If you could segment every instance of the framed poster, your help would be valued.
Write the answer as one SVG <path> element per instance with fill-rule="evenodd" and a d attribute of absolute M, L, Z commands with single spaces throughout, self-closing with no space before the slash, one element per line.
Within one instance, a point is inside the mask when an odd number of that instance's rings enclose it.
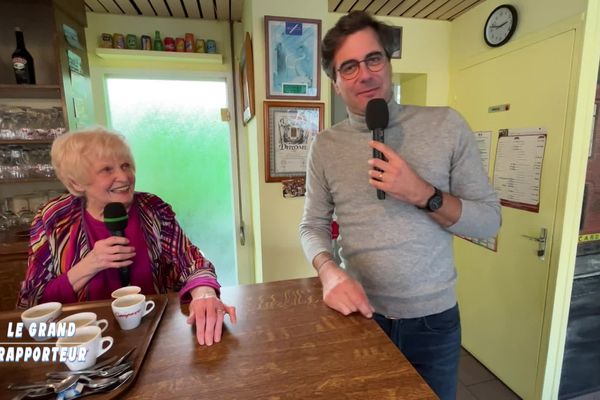
<path fill-rule="evenodd" d="M 254 85 L 253 55 L 250 35 L 247 31 L 245 37 L 240 59 L 239 72 L 240 76 L 239 76 L 241 92 L 242 114 L 242 119 L 245 126 L 252 118 L 255 114 Z"/>
<path fill-rule="evenodd" d="M 296 177 L 304 177 L 306 170 L 306 162 L 309 148 L 317 133 L 323 129 L 324 109 L 324 103 L 296 102 L 282 102 L 264 101 L 265 136 L 265 182 L 275 182 Z"/>
<path fill-rule="evenodd" d="M 400 59 L 401 57 L 402 41 L 402 27 L 391 27 L 392 43 L 392 49 L 391 58 L 394 59 Z"/>
<path fill-rule="evenodd" d="M 321 24 L 320 20 L 264 16 L 265 32 L 266 76 L 266 97 L 270 99 L 291 99 L 318 100 L 320 96 L 320 48 Z"/>

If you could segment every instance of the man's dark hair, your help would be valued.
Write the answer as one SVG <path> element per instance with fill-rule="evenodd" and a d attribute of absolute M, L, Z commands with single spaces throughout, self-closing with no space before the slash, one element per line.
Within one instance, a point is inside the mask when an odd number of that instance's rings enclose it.
<path fill-rule="evenodd" d="M 333 28 L 329 30 L 323 39 L 321 47 L 321 61 L 322 67 L 328 76 L 334 81 L 336 80 L 335 66 L 333 65 L 333 61 L 335 54 L 346 38 L 347 36 L 367 28 L 372 28 L 375 32 L 379 41 L 383 48 L 388 59 L 391 57 L 393 45 L 393 28 L 386 24 L 374 19 L 371 15 L 364 11 L 353 11 L 340 18 Z"/>

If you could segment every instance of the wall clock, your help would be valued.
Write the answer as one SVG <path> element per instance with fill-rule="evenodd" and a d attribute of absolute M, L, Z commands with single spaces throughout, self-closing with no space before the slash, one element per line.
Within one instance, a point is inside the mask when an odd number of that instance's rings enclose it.
<path fill-rule="evenodd" d="M 518 14 L 516 9 L 514 6 L 507 4 L 503 4 L 494 9 L 489 16 L 485 24 L 483 34 L 485 42 L 492 47 L 498 47 L 508 42 L 516 30 L 518 18 Z"/>

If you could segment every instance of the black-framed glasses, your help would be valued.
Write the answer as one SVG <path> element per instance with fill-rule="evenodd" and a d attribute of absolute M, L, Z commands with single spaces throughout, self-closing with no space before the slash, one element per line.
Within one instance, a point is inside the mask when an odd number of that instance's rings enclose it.
<path fill-rule="evenodd" d="M 348 80 L 355 78 L 358 74 L 360 63 L 364 63 L 368 70 L 372 72 L 377 72 L 381 70 L 384 66 L 386 60 L 386 56 L 380 52 L 375 52 L 368 55 L 362 60 L 349 60 L 344 62 L 337 70 L 342 78 Z"/>

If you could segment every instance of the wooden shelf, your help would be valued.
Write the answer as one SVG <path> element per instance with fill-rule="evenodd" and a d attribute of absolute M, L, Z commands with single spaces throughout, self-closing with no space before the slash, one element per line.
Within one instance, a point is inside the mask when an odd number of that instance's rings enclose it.
<path fill-rule="evenodd" d="M 19 99 L 17 98 L 60 99 L 61 97 L 61 90 L 59 85 L 30 85 L 22 84 L 24 85 L 10 84 L 0 84 L 0 98 L 12 98 Z"/>
<path fill-rule="evenodd" d="M 3 145 L 26 145 L 47 144 L 51 144 L 53 143 L 53 139 L 38 139 L 28 140 L 22 139 L 8 140 L 4 140 L 0 139 L 0 146 Z"/>
<path fill-rule="evenodd" d="M 33 177 L 31 178 L 9 179 L 4 179 L 0 180 L 0 184 L 4 184 L 25 183 L 48 182 L 58 182 L 58 178 L 54 177 Z"/>
<path fill-rule="evenodd" d="M 223 64 L 222 54 L 196 53 L 174 52 L 139 50 L 116 49 L 100 48 L 96 48 L 96 55 L 104 59 L 135 61 L 152 61 L 175 62 L 181 62 L 205 64 Z"/>

